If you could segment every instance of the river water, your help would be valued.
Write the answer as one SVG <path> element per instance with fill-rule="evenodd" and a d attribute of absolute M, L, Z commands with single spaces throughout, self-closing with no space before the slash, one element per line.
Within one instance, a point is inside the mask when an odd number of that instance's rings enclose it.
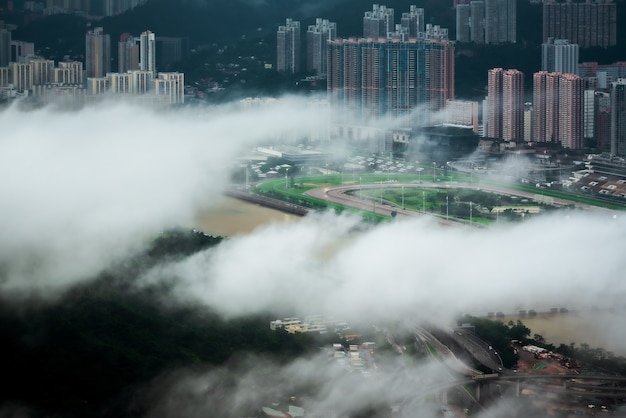
<path fill-rule="evenodd" d="M 556 345 L 574 342 L 578 345 L 586 343 L 593 347 L 601 347 L 618 355 L 626 357 L 626 328 L 621 327 L 621 319 L 625 313 L 623 309 L 619 311 L 585 309 L 562 314 L 539 314 L 535 316 L 525 316 L 511 315 L 499 319 L 505 323 L 511 321 L 516 322 L 519 318 L 531 331 L 531 336 L 536 333 L 541 335 L 550 343 Z M 249 233 L 262 226 L 276 222 L 298 222 L 301 217 L 225 196 L 219 204 L 201 212 L 197 215 L 194 227 L 208 234 L 219 236 L 234 236 Z"/>
<path fill-rule="evenodd" d="M 223 236 L 232 236 L 250 233 L 259 227 L 275 222 L 297 222 L 301 217 L 229 197 L 224 197 L 222 201 L 212 207 L 197 214 L 194 227 L 210 235 Z"/>
<path fill-rule="evenodd" d="M 536 333 L 544 337 L 547 342 L 555 345 L 564 344 L 568 345 L 573 342 L 578 346 L 585 343 L 594 348 L 602 348 L 608 351 L 612 351 L 615 355 L 626 357 L 626 332 L 621 322 L 624 314 L 623 310 L 597 310 L 587 309 L 583 310 L 572 311 L 563 314 L 559 313 L 553 314 L 547 313 L 534 316 L 523 316 L 513 315 L 498 319 L 505 323 L 520 321 L 531 330 L 530 338 Z"/>

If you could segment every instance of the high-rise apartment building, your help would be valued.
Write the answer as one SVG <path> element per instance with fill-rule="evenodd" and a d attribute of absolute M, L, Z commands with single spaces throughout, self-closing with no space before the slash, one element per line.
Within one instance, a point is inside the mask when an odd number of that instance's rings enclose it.
<path fill-rule="evenodd" d="M 110 92 L 116 94 L 131 94 L 130 75 L 127 71 L 127 73 L 110 73 L 106 75 L 109 81 Z"/>
<path fill-rule="evenodd" d="M 154 81 L 154 91 L 157 96 L 165 97 L 169 104 L 184 104 L 184 74 L 176 72 L 167 73 L 159 73 L 157 78 Z"/>
<path fill-rule="evenodd" d="M 7 67 L 0 67 L 0 87 L 6 87 L 13 82 L 12 81 L 11 71 L 10 67 L 6 66 Z"/>
<path fill-rule="evenodd" d="M 82 85 L 84 82 L 84 78 L 83 63 L 78 61 L 67 61 L 58 63 L 58 68 L 65 70 L 67 70 L 67 74 L 68 80 L 64 83 L 74 85 Z"/>
<path fill-rule="evenodd" d="M 485 36 L 485 43 L 490 44 L 507 43 L 505 42 L 515 43 L 516 39 L 517 15 L 516 0 L 484 0 L 484 6 L 485 14 L 484 18 Z"/>
<path fill-rule="evenodd" d="M 130 79 L 130 89 L 132 94 L 139 95 L 148 93 L 153 87 L 154 74 L 150 71 L 133 70 L 128 72 Z"/>
<path fill-rule="evenodd" d="M 11 68 L 12 82 L 16 90 L 21 91 L 27 91 L 32 90 L 33 86 L 33 77 L 32 68 L 30 63 L 11 63 L 10 68 Z"/>
<path fill-rule="evenodd" d="M 189 52 L 189 37 L 164 37 L 160 36 L 156 38 L 157 46 L 157 59 L 156 63 L 158 68 L 168 68 L 173 64 L 177 63 L 186 58 Z"/>
<path fill-rule="evenodd" d="M 8 28 L 4 26 L 4 22 L 0 20 L 0 67 L 4 67 L 8 66 L 11 61 L 11 32 Z"/>
<path fill-rule="evenodd" d="M 363 38 L 376 38 L 387 37 L 388 34 L 394 32 L 395 28 L 394 12 L 394 8 L 389 8 L 383 5 L 374 4 L 372 10 L 365 13 L 363 20 Z"/>
<path fill-rule="evenodd" d="M 495 68 L 488 71 L 488 94 L 487 137 L 515 141 L 524 141 L 524 88 L 523 73 L 515 69 L 505 70 L 501 68 Z"/>
<path fill-rule="evenodd" d="M 487 117 L 487 125 L 486 136 L 490 138 L 501 138 L 502 134 L 502 104 L 503 76 L 504 70 L 501 68 L 493 68 L 488 71 L 488 85 L 487 108 L 488 112 Z"/>
<path fill-rule="evenodd" d="M 550 74 L 546 71 L 541 71 L 533 74 L 533 99 L 531 136 L 531 140 L 541 142 L 546 142 L 546 127 L 547 105 L 547 99 L 546 95 L 547 87 L 547 75 Z"/>
<path fill-rule="evenodd" d="M 578 74 L 585 79 L 586 83 L 589 88 L 604 89 L 609 89 L 612 82 L 616 82 L 620 78 L 626 78 L 626 62 L 618 62 L 610 64 L 606 64 L 600 65 L 596 62 L 585 62 L 578 65 Z"/>
<path fill-rule="evenodd" d="M 470 26 L 470 40 L 475 43 L 479 44 L 483 44 L 485 41 L 485 4 L 483 0 L 475 0 L 470 2 L 470 17 L 471 21 Z"/>
<path fill-rule="evenodd" d="M 471 38 L 471 8 L 470 4 L 458 4 L 456 7 L 456 38 L 457 42 L 470 42 Z"/>
<path fill-rule="evenodd" d="M 285 26 L 279 26 L 277 33 L 277 71 L 289 72 L 294 74 L 300 72 L 300 22 L 287 18 Z"/>
<path fill-rule="evenodd" d="M 447 37 L 447 30 L 434 26 L 428 25 L 419 38 L 404 39 L 404 33 L 395 33 L 387 39 L 375 38 L 363 38 L 337 39 L 329 44 L 328 61 L 328 96 L 337 116 L 356 116 L 362 119 L 387 115 L 403 116 L 421 108 L 427 110 L 418 116 L 418 123 L 428 123 L 429 115 L 428 111 L 437 111 L 444 108 L 447 100 L 454 98 L 454 45 Z"/>
<path fill-rule="evenodd" d="M 546 42 L 542 44 L 542 71 L 574 74 L 578 74 L 579 46 L 576 44 L 571 44 L 568 40 L 549 38 Z"/>
<path fill-rule="evenodd" d="M 524 140 L 524 77 L 521 71 L 515 69 L 505 70 L 503 75 L 502 108 L 502 134 L 501 139 L 509 141 L 516 141 L 520 142 Z"/>
<path fill-rule="evenodd" d="M 615 45 L 617 41 L 617 13 L 616 4 L 611 0 L 575 2 L 569 0 L 565 2 L 557 2 L 553 0 L 545 0 L 543 6 L 543 40 L 547 41 L 551 37 L 557 39 L 567 39 L 571 42 L 578 44 L 581 48 L 585 48 L 597 46 L 605 48 Z"/>
<path fill-rule="evenodd" d="M 91 78 L 87 78 L 87 93 L 90 95 L 99 95 L 104 94 L 108 92 L 110 87 L 110 79 L 107 77 L 95 77 Z"/>
<path fill-rule="evenodd" d="M 59 62 L 57 67 L 52 69 L 52 77 L 51 82 L 55 84 L 71 85 L 76 86 L 80 85 L 82 86 L 84 78 L 83 67 L 83 63 L 75 61 L 67 61 L 65 62 Z"/>
<path fill-rule="evenodd" d="M 139 69 L 143 71 L 150 71 L 154 74 L 156 74 L 156 35 L 152 32 L 148 30 L 141 33 L 140 38 L 140 44 Z"/>
<path fill-rule="evenodd" d="M 595 123 L 595 90 L 586 89 L 584 92 L 584 139 L 594 139 Z"/>
<path fill-rule="evenodd" d="M 93 30 L 86 33 L 86 76 L 89 78 L 101 78 L 111 71 L 110 39 L 110 35 L 104 33 L 103 28 L 98 27 Z"/>
<path fill-rule="evenodd" d="M 307 32 L 307 71 L 316 71 L 318 75 L 322 75 L 325 76 L 327 71 L 327 56 L 328 42 L 336 39 L 337 33 L 336 23 L 324 19 L 318 18 L 315 25 L 309 25 Z"/>
<path fill-rule="evenodd" d="M 594 109 L 594 128 L 593 137 L 596 141 L 596 145 L 598 149 L 604 152 L 610 152 L 611 146 L 611 94 L 607 92 L 595 92 Z"/>
<path fill-rule="evenodd" d="M 623 157 L 626 157 L 626 79 L 619 79 L 619 80 L 611 84 L 611 127 L 610 146 L 611 154 Z"/>
<path fill-rule="evenodd" d="M 118 43 L 118 73 L 126 73 L 127 71 L 139 69 L 139 46 L 136 39 L 128 33 L 125 33 L 120 36 L 120 40 Z"/>
<path fill-rule="evenodd" d="M 558 142 L 564 147 L 572 149 L 581 149 L 583 145 L 585 122 L 585 110 L 584 79 L 574 74 L 565 74 L 553 72 L 542 71 L 534 74 L 533 79 L 533 95 L 532 140 L 539 142 Z"/>
<path fill-rule="evenodd" d="M 44 85 L 53 81 L 53 74 L 55 66 L 53 60 L 40 59 L 39 58 L 30 60 L 31 69 L 33 81 L 33 85 Z"/>
<path fill-rule="evenodd" d="M 415 5 L 410 5 L 410 11 L 402 13 L 401 18 L 401 27 L 406 29 L 407 33 L 410 38 L 417 38 L 419 33 L 423 33 L 425 29 L 424 8 L 419 8 Z"/>
<path fill-rule="evenodd" d="M 35 54 L 34 43 L 14 40 L 16 41 L 11 41 L 11 57 L 10 61 L 15 62 L 19 62 L 23 59 L 29 56 L 34 56 Z"/>
<path fill-rule="evenodd" d="M 584 80 L 580 77 L 574 74 L 562 74 L 559 83 L 559 116 L 558 120 L 559 126 L 559 141 L 563 147 L 576 150 L 583 148 L 584 130 Z"/>

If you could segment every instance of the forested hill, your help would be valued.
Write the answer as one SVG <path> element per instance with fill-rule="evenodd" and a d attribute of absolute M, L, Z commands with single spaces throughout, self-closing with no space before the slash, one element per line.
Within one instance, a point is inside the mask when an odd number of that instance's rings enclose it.
<path fill-rule="evenodd" d="M 3 346 L 2 377 L 0 384 L 0 416 L 53 416 L 76 417 L 117 416 L 145 416 L 145 406 L 135 402 L 139 389 L 158 376 L 170 370 L 223 364 L 238 352 L 264 353 L 280 359 L 299 354 L 313 346 L 304 335 L 295 336 L 269 330 L 269 318 L 262 316 L 225 320 L 203 307 L 163 304 L 168 294 L 168 285 L 139 288 L 133 285 L 141 273 L 157 263 L 190 254 L 218 243 L 219 239 L 196 233 L 179 231 L 161 236 L 144 256 L 131 259 L 94 279 L 76 286 L 59 300 L 54 302 L 16 300 L 0 293 L 0 340 Z"/>

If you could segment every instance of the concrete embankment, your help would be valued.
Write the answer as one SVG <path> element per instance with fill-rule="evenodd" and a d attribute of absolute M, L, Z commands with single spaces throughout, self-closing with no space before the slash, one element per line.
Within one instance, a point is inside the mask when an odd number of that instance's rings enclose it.
<path fill-rule="evenodd" d="M 309 211 L 307 208 L 278 200 L 257 195 L 241 190 L 229 190 L 225 192 L 227 196 L 257 204 L 263 206 L 283 211 L 292 214 L 302 216 L 306 215 Z"/>

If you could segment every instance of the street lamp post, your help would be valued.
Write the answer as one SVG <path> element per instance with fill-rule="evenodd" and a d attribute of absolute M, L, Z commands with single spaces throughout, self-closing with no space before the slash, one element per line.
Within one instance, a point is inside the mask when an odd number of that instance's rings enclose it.
<path fill-rule="evenodd" d="M 472 222 L 473 210 L 472 206 L 472 202 L 470 202 L 470 225 Z"/>
<path fill-rule="evenodd" d="M 448 197 L 446 194 L 446 220 L 449 220 L 449 204 Z"/>
<path fill-rule="evenodd" d="M 288 189 L 288 172 L 289 168 L 286 168 L 285 175 L 285 189 Z"/>
<path fill-rule="evenodd" d="M 362 178 L 360 175 L 359 180 L 359 199 L 362 199 Z"/>

